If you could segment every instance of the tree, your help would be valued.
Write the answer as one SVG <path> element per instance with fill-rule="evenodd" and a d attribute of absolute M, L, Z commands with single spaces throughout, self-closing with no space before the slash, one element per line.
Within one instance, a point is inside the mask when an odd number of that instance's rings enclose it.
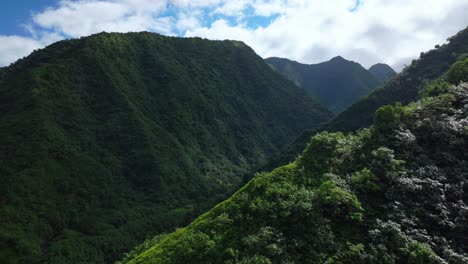
<path fill-rule="evenodd" d="M 468 80 L 468 58 L 465 59 L 460 61 L 459 61 L 452 65 L 452 66 L 447 73 L 447 78 L 449 82 L 449 83 L 457 85 L 461 82 L 467 82 Z"/>

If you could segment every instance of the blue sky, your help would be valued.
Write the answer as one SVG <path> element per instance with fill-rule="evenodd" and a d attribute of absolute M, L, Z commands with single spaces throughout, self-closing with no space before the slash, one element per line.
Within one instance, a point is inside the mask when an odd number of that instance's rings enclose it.
<path fill-rule="evenodd" d="M 30 32 L 25 25 L 33 25 L 32 16 L 48 9 L 53 9 L 59 6 L 59 0 L 42 0 L 38 1 L 26 0 L 15 0 L 13 1 L 5 1 L 2 5 L 0 12 L 1 21 L 0 26 L 0 35 L 7 35 L 30 36 Z M 275 14 L 270 16 L 257 16 L 252 8 L 247 6 L 243 12 L 247 18 L 245 22 L 248 27 L 253 29 L 255 28 L 268 26 L 279 15 Z M 204 16 L 200 19 L 201 25 L 209 25 L 216 20 L 223 19 L 234 25 L 238 22 L 235 16 L 230 16 L 222 14 L 213 14 L 215 15 Z M 173 17 L 177 15 L 178 8 L 169 3 L 166 10 L 160 15 Z M 183 31 L 174 31 L 176 35 L 182 36 L 186 33 Z M 204 9 L 204 12 L 210 12 L 209 8 Z M 356 4 L 360 2 L 360 0 L 356 0 Z M 68 35 L 64 34 L 64 38 Z"/>
<path fill-rule="evenodd" d="M 0 35 L 14 35 L 29 36 L 29 31 L 25 29 L 24 24 L 30 23 L 31 16 L 36 13 L 38 13 L 48 8 L 53 8 L 57 6 L 59 1 L 57 0 L 42 0 L 38 1 L 30 0 L 17 0 L 11 1 L 7 0 L 2 3 L 2 7 L 0 10 L 1 23 L 0 24 Z M 255 16 L 252 8 L 247 8 L 246 12 L 250 17 L 246 22 L 250 28 L 264 27 L 270 24 L 278 16 L 275 15 L 267 17 L 259 16 Z M 231 20 L 232 25 L 237 21 L 231 17 L 220 15 L 216 16 L 210 17 L 204 22 L 208 24 L 218 19 L 225 18 L 223 19 Z M 356 11 L 363 0 L 355 0 L 355 5 L 349 11 Z M 170 11 L 166 13 L 171 15 L 175 14 Z"/>
<path fill-rule="evenodd" d="M 58 1 L 54 0 L 5 0 L 1 2 L 0 15 L 0 35 L 20 35 L 27 36 L 29 35 L 28 31 L 21 25 L 29 22 L 32 13 L 41 11 L 48 7 L 56 5 Z"/>
<path fill-rule="evenodd" d="M 394 1 L 378 0 L 197 0 L 4 0 L 0 10 L 0 66 L 7 65 L 37 49 L 62 39 L 80 37 L 104 31 L 111 32 L 147 31 L 184 37 L 196 36 L 211 39 L 232 39 L 244 41 L 263 57 L 275 56 L 288 58 L 305 63 L 318 63 L 339 55 L 347 59 L 356 61 L 367 67 L 379 62 L 388 63 L 398 71 L 422 52 L 431 49 L 437 44 L 443 44 L 446 39 L 468 25 L 468 0 L 398 0 Z"/>

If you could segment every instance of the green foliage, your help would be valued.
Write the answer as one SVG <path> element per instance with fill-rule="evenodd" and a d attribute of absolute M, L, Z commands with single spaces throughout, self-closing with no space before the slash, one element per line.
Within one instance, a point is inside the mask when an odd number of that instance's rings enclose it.
<path fill-rule="evenodd" d="M 386 178 L 392 180 L 400 176 L 405 173 L 404 165 L 406 161 L 398 159 L 396 159 L 395 155 L 393 150 L 386 147 L 380 147 L 370 152 L 373 159 L 371 163 L 372 170 L 381 175 L 385 175 Z M 392 135 L 385 134 L 382 135 L 384 138 Z M 387 143 L 391 142 L 389 139 Z"/>
<path fill-rule="evenodd" d="M 338 187 L 334 181 L 324 181 L 320 186 L 317 191 L 317 197 L 319 205 L 332 219 L 341 218 L 346 220 L 361 221 L 363 216 L 362 214 L 363 210 L 359 201 L 356 196 L 350 193 L 342 188 Z"/>
<path fill-rule="evenodd" d="M 404 113 L 404 107 L 399 103 L 398 103 L 394 106 L 389 105 L 380 107 L 375 113 L 374 118 L 374 128 L 380 130 L 380 131 L 384 131 L 388 129 L 393 129 L 397 127 L 401 122 L 402 116 Z"/>
<path fill-rule="evenodd" d="M 443 263 L 432 250 L 429 245 L 421 243 L 415 242 L 416 243 L 412 243 L 406 251 L 408 252 L 408 264 L 434 264 Z"/>
<path fill-rule="evenodd" d="M 136 257 L 149 249 L 156 244 L 162 241 L 166 236 L 166 234 L 161 234 L 145 240 L 144 242 L 137 246 L 130 252 L 125 254 L 124 257 L 121 261 L 117 261 L 116 264 L 125 263 Z"/>
<path fill-rule="evenodd" d="M 364 193 L 371 193 L 377 191 L 381 189 L 379 185 L 377 183 L 377 176 L 368 169 L 364 168 L 363 170 L 356 172 L 352 174 L 350 179 L 350 183 L 353 188 L 359 192 Z"/>
<path fill-rule="evenodd" d="M 468 82 L 468 58 L 463 59 L 465 60 L 461 60 L 452 65 L 451 67 L 447 73 L 447 78 L 449 83 L 457 85 L 461 82 Z"/>
<path fill-rule="evenodd" d="M 358 244 L 354 244 L 348 243 L 348 248 L 334 256 L 329 258 L 325 263 L 328 264 L 345 264 L 362 263 L 363 261 L 363 254 L 365 253 L 365 249 L 364 245 L 360 243 Z"/>
<path fill-rule="evenodd" d="M 270 258 L 274 258 L 281 255 L 283 252 L 283 247 L 284 239 L 281 234 L 273 228 L 266 226 L 259 229 L 258 233 L 247 236 L 242 239 L 242 243 L 247 247 L 249 251 L 256 252 L 262 252 L 266 256 Z"/>
<path fill-rule="evenodd" d="M 468 177 L 466 169 L 468 136 L 463 130 L 466 123 L 466 112 L 465 105 L 468 100 L 468 84 L 448 88 L 447 94 L 429 98 L 406 107 L 400 105 L 385 107 L 376 116 L 376 122 L 390 121 L 393 125 L 384 129 L 368 129 L 352 134 L 322 132 L 312 137 L 307 148 L 295 162 L 267 173 L 260 173 L 230 198 L 219 204 L 186 227 L 172 234 L 132 260 L 128 263 L 177 263 L 181 245 L 192 263 L 386 263 L 467 263 L 466 241 L 467 234 L 463 198 L 466 194 L 460 184 Z M 187 238 L 200 236 L 200 249 L 198 243 Z"/>
<path fill-rule="evenodd" d="M 335 154 L 337 149 L 341 143 L 345 140 L 345 136 L 341 133 L 329 133 L 325 131 L 320 133 L 311 138 L 308 148 L 304 152 L 301 158 L 298 162 L 298 166 L 304 166 L 307 172 L 310 172 L 309 178 L 312 180 L 319 180 L 319 176 L 323 175 L 324 173 L 328 172 L 329 166 L 328 166 L 331 162 Z"/>
<path fill-rule="evenodd" d="M 450 86 L 451 85 L 447 82 L 439 79 L 435 81 L 423 87 L 423 88 L 420 93 L 421 98 L 424 98 L 437 96 L 442 94 L 447 93 L 448 90 Z"/>
<path fill-rule="evenodd" d="M 0 213 L 0 238 L 2 263 L 111 263 L 144 239 L 187 223 L 196 216 L 232 193 L 242 182 L 242 176 L 277 154 L 305 128 L 315 127 L 331 118 L 332 113 L 317 104 L 301 90 L 272 70 L 247 46 L 240 42 L 203 40 L 199 38 L 175 38 L 145 32 L 124 34 L 99 34 L 84 38 L 58 42 L 0 70 L 0 190 L 2 195 Z"/>
<path fill-rule="evenodd" d="M 255 255 L 251 257 L 246 257 L 244 258 L 240 261 L 227 261 L 226 264 L 271 264 L 272 262 L 269 258 L 262 256 Z"/>
<path fill-rule="evenodd" d="M 174 259 L 175 263 L 205 263 L 209 261 L 209 256 L 215 245 L 215 243 L 208 235 L 201 232 L 193 232 L 181 237 L 174 249 Z"/>

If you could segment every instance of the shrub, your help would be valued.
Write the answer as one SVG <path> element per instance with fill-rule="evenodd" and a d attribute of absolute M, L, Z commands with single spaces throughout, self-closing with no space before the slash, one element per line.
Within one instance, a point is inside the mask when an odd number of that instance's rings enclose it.
<path fill-rule="evenodd" d="M 447 73 L 447 78 L 449 82 L 449 83 L 457 85 L 461 82 L 467 82 L 468 80 L 468 58 L 465 59 L 460 61 L 459 61 L 452 65 L 448 72 Z"/>
<path fill-rule="evenodd" d="M 437 80 L 423 87 L 420 94 L 422 98 L 433 97 L 447 92 L 449 87 L 450 87 L 450 83 L 441 80 Z"/>
<path fill-rule="evenodd" d="M 329 180 L 324 182 L 320 186 L 317 191 L 317 197 L 319 204 L 324 211 L 326 216 L 338 219 L 361 221 L 363 216 L 362 214 L 363 210 L 361 204 L 355 195 L 338 186 L 334 181 Z"/>
<path fill-rule="evenodd" d="M 329 164 L 334 156 L 336 150 L 340 143 L 345 140 L 345 136 L 341 133 L 329 133 L 325 131 L 318 134 L 313 137 L 312 138 L 309 145 L 303 154 L 302 158 L 298 160 L 298 165 L 304 167 L 308 171 L 313 173 L 313 176 L 323 175 L 324 173 L 329 172 Z"/>
<path fill-rule="evenodd" d="M 441 262 L 437 256 L 432 250 L 429 245 L 417 242 L 410 244 L 409 251 L 408 260 L 408 264 L 434 264 L 441 263 Z"/>
<path fill-rule="evenodd" d="M 377 179 L 376 175 L 372 173 L 369 169 L 365 168 L 363 170 L 356 172 L 352 175 L 350 180 L 351 182 L 351 186 L 356 190 L 360 192 L 371 192 L 379 190 L 380 188 L 376 183 Z"/>
<path fill-rule="evenodd" d="M 212 253 L 215 243 L 206 233 L 200 232 L 194 231 L 196 232 L 188 232 L 182 235 L 180 241 L 173 249 L 174 255 L 174 259 L 176 263 L 188 263 L 192 262 L 197 263 L 202 263 L 207 260 Z"/>
<path fill-rule="evenodd" d="M 404 112 L 404 107 L 400 104 L 402 103 L 398 103 L 394 106 L 388 105 L 380 107 L 375 113 L 374 122 L 374 127 L 378 130 L 383 132 L 388 129 L 393 129 L 397 127 L 400 123 L 402 115 Z"/>

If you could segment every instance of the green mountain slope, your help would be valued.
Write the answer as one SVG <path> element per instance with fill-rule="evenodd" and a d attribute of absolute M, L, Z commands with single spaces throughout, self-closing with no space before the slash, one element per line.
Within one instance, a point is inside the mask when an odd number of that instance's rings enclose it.
<path fill-rule="evenodd" d="M 321 132 L 310 140 L 308 147 L 295 162 L 267 173 L 260 173 L 233 196 L 195 220 L 192 224 L 173 233 L 146 242 L 128 255 L 123 263 L 361 263 L 468 263 L 468 252 L 466 240 L 468 236 L 466 204 L 468 200 L 466 180 L 468 176 L 468 82 L 445 89 L 445 93 L 436 97 L 429 97 L 405 107 L 400 104 L 380 108 L 376 113 L 373 127 L 351 134 Z"/>
<path fill-rule="evenodd" d="M 347 132 L 354 131 L 369 126 L 372 122 L 375 110 L 384 105 L 399 102 L 403 104 L 407 104 L 418 99 L 421 86 L 436 79 L 441 78 L 455 61 L 468 57 L 468 27 L 454 36 L 450 38 L 448 43 L 425 53 L 421 53 L 421 57 L 417 60 L 415 60 L 399 74 L 389 81 L 382 87 L 356 103 L 341 113 L 332 121 L 317 129 L 311 129 L 306 131 L 291 144 L 289 148 L 278 157 L 270 161 L 266 167 L 270 169 L 287 164 L 295 159 L 305 148 L 310 138 L 319 131 L 338 132 L 336 131 Z"/>
<path fill-rule="evenodd" d="M 286 77 L 305 89 L 310 95 L 318 99 L 322 104 L 336 113 L 339 113 L 361 98 L 365 96 L 378 87 L 381 83 L 372 74 L 357 63 L 343 59 L 342 57 L 335 57 L 329 61 L 317 64 L 308 65 L 281 58 L 268 58 L 264 60 L 275 69 Z"/>
<path fill-rule="evenodd" d="M 85 38 L 58 42 L 2 70 L 0 82 L 0 199 L 0 263 L 109 263 L 146 237 L 188 222 L 193 217 L 234 191 L 242 180 L 241 176 L 277 153 L 306 128 L 316 126 L 332 118 L 332 113 L 317 104 L 300 89 L 268 67 L 250 48 L 241 42 L 172 38 L 149 33 L 109 34 L 104 33 Z"/>
<path fill-rule="evenodd" d="M 370 67 L 368 70 L 380 83 L 383 83 L 389 80 L 396 75 L 396 73 L 391 67 L 386 64 L 379 63 Z"/>

